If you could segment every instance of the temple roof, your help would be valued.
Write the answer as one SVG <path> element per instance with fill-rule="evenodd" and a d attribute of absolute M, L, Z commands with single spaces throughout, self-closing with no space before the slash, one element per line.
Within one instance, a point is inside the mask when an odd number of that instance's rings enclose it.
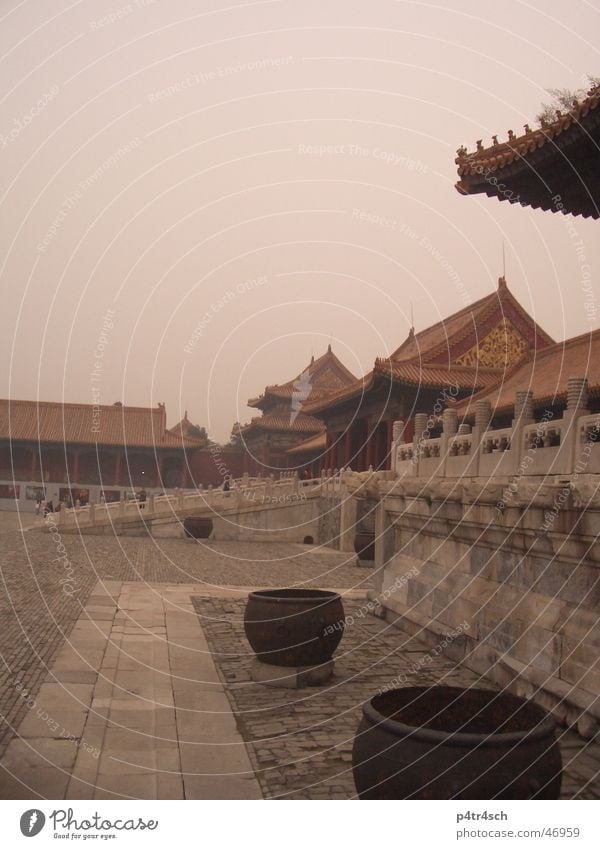
<path fill-rule="evenodd" d="M 200 436 L 195 435 L 194 431 L 198 428 L 188 419 L 187 410 L 184 413 L 184 417 L 176 425 L 169 429 L 169 432 L 180 438 L 184 437 L 190 440 L 198 442 L 200 444 L 206 444 L 207 440 Z"/>
<path fill-rule="evenodd" d="M 326 447 L 327 439 L 326 429 L 322 428 L 321 432 L 308 438 L 292 448 L 288 449 L 287 454 L 296 455 L 324 451 Z"/>
<path fill-rule="evenodd" d="M 572 108 L 565 114 L 557 111 L 555 120 L 533 130 L 525 124 L 525 133 L 517 137 L 510 129 L 507 141 L 499 143 L 495 135 L 492 146 L 485 148 L 480 140 L 475 152 L 470 153 L 462 146 L 458 151 L 456 162 L 460 179 L 456 184 L 457 190 L 463 195 L 481 193 L 526 206 L 596 218 L 600 217 L 600 170 L 598 166 L 600 135 L 600 86 L 594 86 L 582 102 L 574 100 Z"/>
<path fill-rule="evenodd" d="M 445 319 L 416 334 L 411 330 L 407 338 L 389 358 L 377 358 L 372 371 L 349 386 L 322 400 L 318 400 L 305 407 L 307 413 L 314 414 L 348 400 L 359 397 L 386 380 L 411 387 L 440 388 L 456 385 L 463 391 L 477 391 L 491 386 L 509 369 L 535 348 L 539 350 L 554 343 L 550 336 L 538 326 L 511 293 L 504 278 L 500 278 L 497 290 Z"/>
<path fill-rule="evenodd" d="M 294 378 L 285 383 L 268 386 L 260 397 L 248 400 L 248 406 L 267 410 L 271 405 L 279 403 L 284 399 L 292 402 L 295 397 L 302 404 L 312 402 L 353 383 L 356 379 L 333 352 L 330 344 L 327 350 L 321 357 L 316 360 L 312 358 L 308 366 Z"/>
<path fill-rule="evenodd" d="M 315 413 L 365 394 L 377 385 L 378 380 L 397 383 L 416 388 L 440 389 L 457 386 L 460 391 L 471 391 L 491 386 L 497 382 L 500 370 L 476 366 L 436 365 L 432 366 L 418 362 L 394 363 L 391 359 L 377 358 L 373 369 L 349 387 L 307 408 L 307 412 Z"/>
<path fill-rule="evenodd" d="M 541 351 L 531 353 L 525 360 L 518 364 L 501 380 L 492 388 L 487 388 L 456 404 L 455 408 L 461 417 L 468 418 L 474 415 L 475 402 L 480 399 L 490 400 L 494 414 L 510 412 L 514 406 L 516 392 L 520 390 L 532 390 L 534 405 L 561 403 L 567 399 L 567 384 L 570 377 L 587 377 L 591 395 L 600 395 L 600 329 L 553 345 Z"/>
<path fill-rule="evenodd" d="M 498 281 L 497 290 L 469 305 L 448 317 L 415 334 L 411 331 L 406 339 L 390 357 L 393 362 L 414 361 L 421 363 L 449 363 L 458 356 L 457 349 L 466 338 L 474 335 L 479 340 L 483 340 L 485 324 L 499 316 L 506 317 L 524 337 L 534 335 L 537 346 L 551 344 L 554 340 L 540 328 L 512 294 L 503 276 Z"/>
<path fill-rule="evenodd" d="M 193 426 L 192 422 L 188 419 L 187 410 L 184 413 L 184 417 L 173 427 L 169 428 L 169 432 L 179 436 L 183 435 L 187 435 L 187 431 Z"/>
<path fill-rule="evenodd" d="M 291 413 L 290 408 L 285 409 L 279 408 L 259 416 L 253 417 L 250 422 L 237 428 L 237 432 L 241 433 L 245 433 L 254 428 L 273 431 L 283 431 L 299 433 L 313 433 L 317 432 L 323 428 L 323 422 L 312 416 L 300 412 L 295 415 Z"/>
<path fill-rule="evenodd" d="M 432 388 L 446 386 L 450 383 L 454 383 L 461 389 L 473 389 L 473 387 L 483 387 L 490 386 L 497 382 L 499 372 L 498 368 L 488 368 L 477 365 L 473 366 L 420 364 L 416 362 L 397 363 L 390 359 L 382 359 L 378 358 L 372 373 L 390 377 L 394 380 L 404 384 Z"/>
<path fill-rule="evenodd" d="M 130 447 L 179 448 L 198 445 L 198 441 L 175 435 L 166 429 L 166 411 L 163 403 L 155 407 L 131 407 L 120 405 L 103 405 L 0 399 L 0 438 L 15 441 L 32 441 L 38 443 L 81 444 Z"/>

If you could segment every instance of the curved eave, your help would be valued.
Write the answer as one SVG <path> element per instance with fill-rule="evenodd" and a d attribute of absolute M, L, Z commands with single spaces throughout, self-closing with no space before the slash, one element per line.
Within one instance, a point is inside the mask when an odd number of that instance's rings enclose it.
<path fill-rule="evenodd" d="M 481 194 L 533 208 L 596 219 L 600 217 L 600 189 L 597 166 L 600 137 L 600 88 L 595 88 L 583 102 L 575 105 L 569 113 L 559 114 L 556 120 L 540 129 L 531 130 L 518 137 L 511 136 L 508 141 L 469 154 L 461 147 L 455 160 L 459 179 L 454 188 L 462 195 Z"/>

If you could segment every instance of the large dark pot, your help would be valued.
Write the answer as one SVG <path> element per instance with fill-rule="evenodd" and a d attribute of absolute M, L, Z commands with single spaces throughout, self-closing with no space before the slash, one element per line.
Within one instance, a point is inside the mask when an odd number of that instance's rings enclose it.
<path fill-rule="evenodd" d="M 356 788 L 361 799 L 557 799 L 560 793 L 562 763 L 552 717 L 536 704 L 511 694 L 475 689 L 436 686 L 403 688 L 378 694 L 363 706 L 363 717 L 355 738 L 353 752 L 353 771 Z"/>
<path fill-rule="evenodd" d="M 189 517 L 184 520 L 183 526 L 186 536 L 197 539 L 207 539 L 210 535 L 213 529 L 213 524 L 212 519 L 201 517 Z"/>
<path fill-rule="evenodd" d="M 291 667 L 319 665 L 330 660 L 342 637 L 344 625 L 344 610 L 340 595 L 334 592 L 311 589 L 279 589 L 254 591 L 249 594 L 244 620 L 246 636 L 260 661 L 269 664 Z"/>
<path fill-rule="evenodd" d="M 360 532 L 355 535 L 354 542 L 354 548 L 360 561 L 373 561 L 375 557 L 375 534 L 372 532 Z"/>

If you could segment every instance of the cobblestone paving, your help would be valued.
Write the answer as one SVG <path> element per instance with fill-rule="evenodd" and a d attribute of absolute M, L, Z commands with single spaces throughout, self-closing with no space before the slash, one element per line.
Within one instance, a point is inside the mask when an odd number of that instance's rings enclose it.
<path fill-rule="evenodd" d="M 45 678 L 48 667 L 80 615 L 97 580 L 136 581 L 158 583 L 204 583 L 209 586 L 277 586 L 296 585 L 342 587 L 367 587 L 370 579 L 366 570 L 353 565 L 354 558 L 337 552 L 291 544 L 221 543 L 215 546 L 184 540 L 102 537 L 48 534 L 38 530 L 14 531 L 14 523 L 0 519 L 0 757 L 28 709 L 12 682 L 19 681 L 27 693 L 34 698 Z"/>
<path fill-rule="evenodd" d="M 249 669 L 253 656 L 244 634 L 243 623 L 244 600 L 195 597 L 194 603 L 230 700 L 241 734 L 247 742 L 254 768 L 266 798 L 318 799 L 348 799 L 356 797 L 351 768 L 352 743 L 361 714 L 361 704 L 401 673 L 407 674 L 409 684 L 427 685 L 441 682 L 453 686 L 465 686 L 475 683 L 493 689 L 492 684 L 466 669 L 456 667 L 451 660 L 432 655 L 426 646 L 373 616 L 366 614 L 364 603 L 345 600 L 346 616 L 354 618 L 354 623 L 347 626 L 337 652 L 334 679 L 325 686 L 295 691 L 268 687 L 251 681 Z M 564 767 L 563 798 L 600 798 L 600 743 L 587 743 L 574 733 L 563 731 L 560 736 Z"/>

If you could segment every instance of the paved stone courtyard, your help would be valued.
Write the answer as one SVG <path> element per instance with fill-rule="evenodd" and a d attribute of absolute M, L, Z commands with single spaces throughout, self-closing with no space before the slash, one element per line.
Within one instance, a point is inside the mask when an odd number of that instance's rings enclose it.
<path fill-rule="evenodd" d="M 350 753 L 362 702 L 402 671 L 408 670 L 409 682 L 465 684 L 479 681 L 476 675 L 439 656 L 432 659 L 431 650 L 366 612 L 369 572 L 338 552 L 288 544 L 221 543 L 214 547 L 186 541 L 64 536 L 67 565 L 54 537 L 36 532 L 2 531 L 2 586 L 0 648 L 3 665 L 0 696 L 4 720 L 2 757 L 0 761 L 0 798 L 273 798 L 348 799 L 354 796 Z M 320 586 L 343 590 L 346 613 L 354 616 L 337 651 L 335 678 L 325 686 L 297 691 L 272 689 L 250 681 L 249 670 L 252 655 L 243 633 L 243 609 L 249 588 L 288 585 Z M 600 747 L 569 732 L 560 734 L 565 770 L 563 796 L 592 799 L 600 796 Z M 71 591 L 65 591 L 67 570 Z"/>
<path fill-rule="evenodd" d="M 191 583 L 204 585 L 208 589 L 233 586 L 322 586 L 365 589 L 371 585 L 369 574 L 340 553 L 298 545 L 222 542 L 217 547 L 186 540 L 161 540 L 65 535 L 61 538 L 34 530 L 22 532 L 15 528 L 16 513 L 0 514 L 0 575 L 1 579 L 0 608 L 0 716 L 0 756 L 27 710 L 14 682 L 19 680 L 25 690 L 34 695 L 45 679 L 49 665 L 78 619 L 97 581 L 138 581 L 142 583 Z M 66 554 L 58 548 L 64 544 Z"/>

